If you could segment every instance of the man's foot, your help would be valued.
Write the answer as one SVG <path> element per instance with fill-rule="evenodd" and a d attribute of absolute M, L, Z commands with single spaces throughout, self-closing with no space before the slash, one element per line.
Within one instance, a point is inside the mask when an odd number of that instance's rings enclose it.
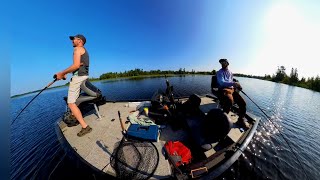
<path fill-rule="evenodd" d="M 85 135 L 86 134 L 91 132 L 92 130 L 92 129 L 88 124 L 86 128 L 82 128 L 80 132 L 76 134 L 78 135 L 76 136 L 79 136 L 80 137 Z"/>
<path fill-rule="evenodd" d="M 234 124 L 236 125 L 240 128 L 243 128 L 245 130 L 249 129 L 249 125 L 246 123 L 244 119 L 238 119 L 238 121 Z"/>

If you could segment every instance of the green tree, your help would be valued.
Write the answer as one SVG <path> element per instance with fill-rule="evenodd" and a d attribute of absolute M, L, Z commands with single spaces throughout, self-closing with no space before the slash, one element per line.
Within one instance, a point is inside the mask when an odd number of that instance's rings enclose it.
<path fill-rule="evenodd" d="M 271 80 L 273 78 L 269 75 L 265 74 L 265 76 L 261 79 Z"/>
<path fill-rule="evenodd" d="M 278 67 L 278 68 L 275 76 L 272 80 L 276 82 L 282 82 L 287 75 L 286 76 L 285 70 L 286 70 L 284 66 L 282 66 Z"/>
<path fill-rule="evenodd" d="M 289 81 L 290 84 L 295 84 L 299 81 L 298 76 L 297 68 L 294 69 L 293 67 L 291 70 Z"/>

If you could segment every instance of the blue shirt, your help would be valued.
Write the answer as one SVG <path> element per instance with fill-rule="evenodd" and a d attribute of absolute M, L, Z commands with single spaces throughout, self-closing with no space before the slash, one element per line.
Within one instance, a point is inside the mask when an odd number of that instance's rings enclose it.
<path fill-rule="evenodd" d="M 216 73 L 218 86 L 220 88 L 233 88 L 234 83 L 233 80 L 233 76 L 232 72 L 227 69 L 223 69 L 221 68 L 217 73 L 217 75 Z"/>

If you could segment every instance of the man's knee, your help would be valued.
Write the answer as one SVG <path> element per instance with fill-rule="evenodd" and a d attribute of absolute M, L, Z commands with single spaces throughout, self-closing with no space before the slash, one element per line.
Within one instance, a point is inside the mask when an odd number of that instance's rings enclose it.
<path fill-rule="evenodd" d="M 68 103 L 68 107 L 71 108 L 77 105 L 74 103 Z"/>
<path fill-rule="evenodd" d="M 222 93 L 221 92 L 219 99 L 221 103 L 226 104 L 232 104 L 232 99 L 228 96 Z"/>
<path fill-rule="evenodd" d="M 243 106 L 246 107 L 246 103 L 247 102 L 243 101 Z"/>
<path fill-rule="evenodd" d="M 224 98 L 225 102 L 228 104 L 232 105 L 234 103 L 234 99 L 233 99 L 232 95 L 226 95 Z"/>
<path fill-rule="evenodd" d="M 239 100 L 237 101 L 240 101 L 236 103 L 241 106 L 246 107 L 246 103 L 244 99 L 240 96 Z"/>

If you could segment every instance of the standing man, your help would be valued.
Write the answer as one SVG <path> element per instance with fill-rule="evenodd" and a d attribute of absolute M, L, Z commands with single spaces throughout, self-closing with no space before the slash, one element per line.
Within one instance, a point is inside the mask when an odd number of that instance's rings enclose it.
<path fill-rule="evenodd" d="M 248 128 L 247 124 L 246 124 L 244 119 L 246 112 L 246 103 L 242 97 L 240 95 L 235 89 L 237 88 L 241 90 L 241 86 L 239 82 L 234 82 L 233 75 L 231 71 L 229 71 L 228 67 L 229 63 L 227 59 L 220 59 L 219 61 L 222 67 L 216 74 L 219 91 L 219 93 L 223 99 L 223 108 L 224 112 L 229 113 L 234 102 L 238 104 L 239 108 L 239 112 L 238 116 L 239 116 L 238 120 L 236 123 L 237 125 L 246 129 Z"/>
<path fill-rule="evenodd" d="M 63 71 L 56 73 L 56 76 L 57 80 L 62 80 L 60 79 L 66 78 L 66 74 L 71 73 L 72 71 L 73 75 L 71 79 L 68 92 L 68 106 L 71 110 L 72 113 L 79 122 L 82 127 L 81 131 L 76 134 L 80 137 L 92 131 L 92 128 L 88 125 L 86 123 L 83 118 L 81 111 L 75 103 L 80 93 L 80 86 L 84 81 L 88 79 L 89 71 L 89 55 L 87 51 L 84 47 L 85 42 L 86 44 L 86 39 L 83 35 L 79 34 L 74 36 L 69 36 L 70 40 L 72 40 L 73 48 L 74 46 L 73 57 L 73 64 L 69 67 Z"/>

